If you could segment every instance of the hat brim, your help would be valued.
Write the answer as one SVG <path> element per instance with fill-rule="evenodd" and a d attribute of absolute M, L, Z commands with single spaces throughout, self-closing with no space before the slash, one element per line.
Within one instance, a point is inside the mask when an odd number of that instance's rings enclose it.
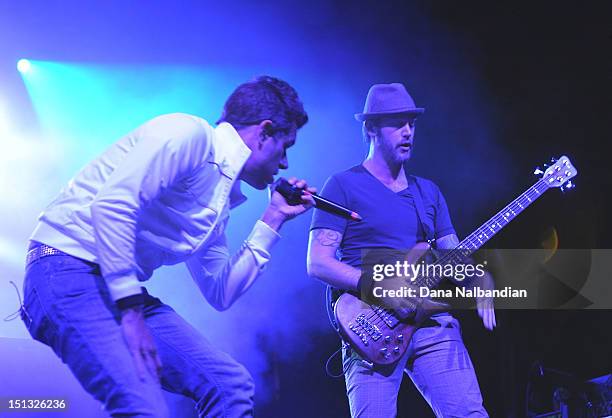
<path fill-rule="evenodd" d="M 392 112 L 380 112 L 362 113 L 358 113 L 354 115 L 356 120 L 362 122 L 366 120 L 371 119 L 378 118 L 386 116 L 404 114 L 420 114 L 424 113 L 425 109 L 423 108 L 413 108 L 411 109 L 394 111 Z"/>

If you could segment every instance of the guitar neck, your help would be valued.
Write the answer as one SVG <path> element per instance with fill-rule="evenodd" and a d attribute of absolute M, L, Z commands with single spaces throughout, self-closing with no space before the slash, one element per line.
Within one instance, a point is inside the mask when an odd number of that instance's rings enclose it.
<path fill-rule="evenodd" d="M 539 180 L 477 229 L 458 244 L 455 248 L 451 250 L 444 256 L 439 259 L 436 264 L 440 264 L 444 265 L 449 264 L 453 265 L 465 263 L 468 258 L 515 218 L 515 217 L 536 200 L 550 187 L 545 180 Z M 432 277 L 419 277 L 415 280 L 417 285 L 424 285 L 430 288 L 435 288 L 446 277 L 437 275 Z"/>
<path fill-rule="evenodd" d="M 549 188 L 545 181 L 541 179 L 487 221 L 457 245 L 456 250 L 461 250 L 462 255 L 467 257 L 480 248 L 496 234 L 513 220 L 519 214 L 536 200 Z"/>

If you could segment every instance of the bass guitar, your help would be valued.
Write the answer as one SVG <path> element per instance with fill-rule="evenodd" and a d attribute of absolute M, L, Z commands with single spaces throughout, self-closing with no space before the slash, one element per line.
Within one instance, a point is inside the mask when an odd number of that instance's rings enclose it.
<path fill-rule="evenodd" d="M 422 323 L 432 315 L 449 309 L 449 305 L 427 298 L 419 298 L 411 314 L 407 315 L 379 305 L 365 303 L 353 293 L 344 293 L 337 300 L 334 307 L 334 314 L 342 337 L 364 360 L 374 365 L 392 365 L 398 361 L 406 351 L 412 336 Z M 567 156 L 562 156 L 544 171 L 538 169 L 533 173 L 543 175 L 538 181 L 482 225 L 436 262 L 443 265 L 465 263 L 469 257 L 516 217 L 520 213 L 550 188 L 572 188 L 570 179 L 576 176 L 577 172 Z M 446 277 L 440 275 L 428 276 L 418 275 L 411 278 L 412 282 L 405 285 L 415 288 L 420 287 L 435 289 Z M 409 252 L 408 259 L 414 264 L 430 249 L 429 243 L 419 243 Z"/>

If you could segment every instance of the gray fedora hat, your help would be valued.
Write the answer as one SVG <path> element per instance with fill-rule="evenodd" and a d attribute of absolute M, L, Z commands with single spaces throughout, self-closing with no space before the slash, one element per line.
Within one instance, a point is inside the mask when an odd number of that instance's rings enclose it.
<path fill-rule="evenodd" d="M 369 90 L 365 103 L 363 112 L 355 114 L 355 119 L 362 122 L 368 119 L 387 115 L 407 113 L 410 114 L 422 114 L 426 109 L 416 107 L 415 102 L 407 91 L 403 84 L 399 83 L 392 83 L 390 84 L 375 84 Z"/>

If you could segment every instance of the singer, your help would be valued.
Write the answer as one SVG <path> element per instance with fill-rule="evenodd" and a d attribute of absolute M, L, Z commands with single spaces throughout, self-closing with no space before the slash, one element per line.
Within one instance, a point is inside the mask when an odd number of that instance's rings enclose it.
<path fill-rule="evenodd" d="M 118 141 L 79 172 L 43 212 L 32 235 L 27 260 L 22 317 L 32 337 L 50 346 L 71 370 L 86 391 L 103 403 L 112 417 L 168 417 L 161 389 L 192 397 L 200 417 L 250 417 L 253 413 L 254 381 L 244 367 L 212 345 L 171 308 L 149 294 L 140 286 L 160 265 L 185 262 L 207 301 L 219 310 L 225 310 L 252 285 L 270 257 L 270 251 L 284 222 L 303 213 L 314 204 L 310 195 L 304 195 L 298 205 L 289 205 L 279 193 L 272 193 L 270 202 L 239 251 L 230 258 L 224 233 L 231 209 L 246 200 L 240 191 L 241 180 L 257 189 L 265 189 L 279 169 L 288 168 L 287 149 L 296 142 L 296 133 L 309 119 L 295 90 L 286 82 L 266 75 L 239 86 L 228 98 L 216 128 L 197 116 L 173 113 L 152 119 Z M 314 194 L 304 180 L 289 182 Z"/>
<path fill-rule="evenodd" d="M 450 249 L 459 243 L 453 227 L 445 200 L 439 189 L 432 181 L 406 174 L 405 165 L 413 153 L 415 124 L 418 115 L 424 112 L 424 108 L 418 108 L 402 84 L 376 84 L 369 89 L 363 113 L 354 115 L 361 122 L 364 140 L 369 144 L 369 152 L 362 164 L 331 176 L 321 192 L 322 196 L 342 204 L 349 204 L 364 217 L 361 223 L 350 222 L 316 209 L 313 215 L 308 254 L 308 271 L 311 276 L 322 280 L 339 291 L 359 291 L 362 286 L 361 256 L 364 250 L 379 248 L 403 250 L 413 247 L 417 241 L 424 241 L 430 230 L 440 249 Z M 447 312 L 434 316 L 414 333 L 406 353 L 395 368 L 375 367 L 371 369 L 365 366 L 360 357 L 347 344 L 343 344 L 343 368 L 345 372 L 346 388 L 352 417 L 369 418 L 391 418 L 396 416 L 396 402 L 404 371 L 406 372 L 431 406 L 437 417 L 487 417 L 479 387 L 470 358 L 462 340 L 458 321 Z M 479 304 L 479 312 L 487 329 L 495 327 L 495 315 L 489 298 Z M 419 218 L 418 202 L 423 206 L 423 219 Z"/>

